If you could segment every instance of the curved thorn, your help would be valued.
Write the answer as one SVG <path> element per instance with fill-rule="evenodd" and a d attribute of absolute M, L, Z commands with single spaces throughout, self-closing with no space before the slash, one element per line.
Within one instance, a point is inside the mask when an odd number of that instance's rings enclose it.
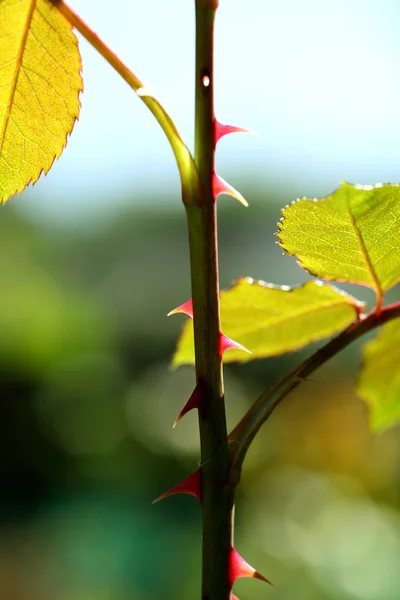
<path fill-rule="evenodd" d="M 190 411 L 194 409 L 200 409 L 200 404 L 202 392 L 202 386 L 199 382 L 195 388 L 186 404 L 175 420 L 173 424 L 174 429 L 178 423 L 182 418 L 186 414 Z"/>
<path fill-rule="evenodd" d="M 251 130 L 247 129 L 230 125 L 223 124 L 216 120 L 215 121 L 215 144 L 224 136 L 229 134 L 236 133 L 241 133 L 256 134 Z"/>
<path fill-rule="evenodd" d="M 230 349 L 232 349 L 241 350 L 250 354 L 252 354 L 252 352 L 246 348 L 244 346 L 233 340 L 221 333 L 220 336 L 220 355 L 223 356 L 224 352 Z"/>
<path fill-rule="evenodd" d="M 154 500 L 151 504 L 154 504 L 170 496 L 178 494 L 188 494 L 193 496 L 200 501 L 201 493 L 201 479 L 200 474 L 201 468 L 193 473 L 186 479 L 170 489 L 166 492 Z"/>
<path fill-rule="evenodd" d="M 170 315 L 181 313 L 185 314 L 191 318 L 193 319 L 193 310 L 192 299 L 190 299 L 184 303 L 176 308 L 169 312 L 167 316 L 172 316 Z"/>
<path fill-rule="evenodd" d="M 235 595 L 232 593 L 231 592 L 230 600 L 239 600 L 239 598 Z"/>
<path fill-rule="evenodd" d="M 245 577 L 256 578 L 269 584 L 273 586 L 273 584 L 267 579 L 248 564 L 234 548 L 231 548 L 230 561 L 229 572 L 229 576 L 230 586 L 232 587 L 234 582 L 239 578 Z"/>
<path fill-rule="evenodd" d="M 248 203 L 242 195 L 222 178 L 214 173 L 213 176 L 213 189 L 214 201 L 219 195 L 224 194 L 229 195 L 233 197 L 243 204 L 246 207 L 248 207 Z"/>

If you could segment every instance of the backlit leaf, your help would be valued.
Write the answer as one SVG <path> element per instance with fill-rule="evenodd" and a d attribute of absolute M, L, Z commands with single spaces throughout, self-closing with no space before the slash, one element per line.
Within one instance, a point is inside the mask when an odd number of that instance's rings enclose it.
<path fill-rule="evenodd" d="M 379 299 L 383 293 L 400 280 L 400 186 L 391 184 L 363 187 L 343 183 L 332 195 L 320 200 L 301 199 L 284 209 L 278 235 L 281 244 L 288 254 L 297 256 L 301 266 L 314 275 L 325 279 L 358 283 L 375 290 Z"/>
<path fill-rule="evenodd" d="M 400 380 L 399 359 L 400 337 L 400 318 L 385 325 L 376 338 L 367 344 L 364 348 L 362 365 L 357 386 L 358 393 L 366 402 L 369 408 L 371 428 L 375 431 L 382 430 L 400 422 Z"/>
<path fill-rule="evenodd" d="M 71 132 L 79 111 L 79 93 L 82 89 L 81 62 L 76 38 L 68 22 L 48 0 L 0 0 L 0 202 L 5 202 L 16 192 L 20 193 L 30 182 L 35 183 L 42 171 L 47 174 L 55 158 L 59 157 L 66 143 L 67 135 Z"/>
<path fill-rule="evenodd" d="M 278 355 L 301 348 L 316 340 L 328 337 L 342 330 L 355 320 L 362 305 L 354 298 L 326 284 L 310 281 L 299 287 L 291 288 L 276 287 L 250 279 L 240 279 L 228 290 L 221 292 L 221 323 L 223 333 L 243 345 L 251 351 L 251 355 L 235 350 L 227 351 L 224 355 L 224 362 L 246 362 L 252 359 Z M 183 364 L 192 364 L 194 360 L 193 339 L 193 323 L 189 319 L 183 329 L 172 364 L 176 367 Z"/>

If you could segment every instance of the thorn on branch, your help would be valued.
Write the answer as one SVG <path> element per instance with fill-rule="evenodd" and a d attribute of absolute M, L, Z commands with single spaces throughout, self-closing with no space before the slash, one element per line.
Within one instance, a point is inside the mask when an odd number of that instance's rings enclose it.
<path fill-rule="evenodd" d="M 248 207 L 248 203 L 239 191 L 238 191 L 221 177 L 214 173 L 212 185 L 213 185 L 213 196 L 215 201 L 219 195 L 224 194 L 228 195 L 236 199 L 246 207 Z"/>
<path fill-rule="evenodd" d="M 192 299 L 189 299 L 189 300 L 169 312 L 167 316 L 172 316 L 170 315 L 181 313 L 185 314 L 191 318 L 193 319 L 193 310 Z"/>
<path fill-rule="evenodd" d="M 229 580 L 231 588 L 236 580 L 236 579 L 244 577 L 255 578 L 259 579 L 273 586 L 273 584 L 267 579 L 248 564 L 234 548 L 231 548 L 230 558 L 229 573 Z"/>
<path fill-rule="evenodd" d="M 182 418 L 185 415 L 190 411 L 194 409 L 201 410 L 202 404 L 202 398 L 204 391 L 204 387 L 202 383 L 198 382 L 196 386 L 189 399 L 175 420 L 173 424 L 174 429 L 178 423 Z"/>
<path fill-rule="evenodd" d="M 233 340 L 221 333 L 220 336 L 220 354 L 222 357 L 225 352 L 226 351 L 231 349 L 240 350 L 250 354 L 252 354 L 252 352 L 246 348 L 244 346 Z"/>
<path fill-rule="evenodd" d="M 153 505 L 154 504 L 170 496 L 180 494 L 188 494 L 193 496 L 201 502 L 201 469 L 199 469 L 191 474 L 188 478 L 183 481 L 179 483 L 157 498 L 153 501 Z"/>
<path fill-rule="evenodd" d="M 254 132 L 250 130 L 235 126 L 223 124 L 216 120 L 215 121 L 214 128 L 215 134 L 215 144 L 217 144 L 220 139 L 226 135 L 237 133 L 245 133 L 254 134 Z"/>

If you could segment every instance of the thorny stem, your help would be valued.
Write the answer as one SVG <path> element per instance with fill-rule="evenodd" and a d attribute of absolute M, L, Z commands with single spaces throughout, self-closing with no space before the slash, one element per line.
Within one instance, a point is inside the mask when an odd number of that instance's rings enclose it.
<path fill-rule="evenodd" d="M 229 560 L 232 537 L 233 489 L 228 483 L 230 460 L 228 447 L 220 346 L 219 290 L 218 269 L 216 209 L 212 186 L 215 145 L 214 133 L 213 78 L 213 40 L 216 5 L 208 0 L 196 0 L 196 72 L 195 161 L 202 182 L 204 192 L 201 204 L 186 206 L 190 251 L 192 295 L 194 318 L 196 377 L 204 386 L 204 394 L 199 412 L 199 421 L 201 448 L 202 484 L 202 600 L 229 600 Z"/>
<path fill-rule="evenodd" d="M 354 323 L 307 359 L 298 367 L 288 374 L 279 379 L 263 393 L 259 397 L 230 434 L 229 438 L 231 454 L 231 469 L 230 478 L 231 484 L 236 486 L 240 480 L 243 462 L 250 444 L 261 427 L 274 410 L 287 395 L 317 369 L 361 336 L 377 327 L 381 326 L 391 320 L 400 317 L 400 301 L 393 304 L 372 312 Z"/>
<path fill-rule="evenodd" d="M 196 377 L 204 392 L 199 418 L 202 473 L 203 554 L 202 569 L 202 600 L 229 600 L 230 594 L 229 571 L 229 561 L 232 542 L 232 526 L 234 495 L 234 487 L 228 483 L 230 464 L 225 413 L 220 344 L 219 294 L 216 213 L 212 185 L 215 147 L 213 93 L 213 45 L 214 19 L 219 0 L 195 0 L 196 8 L 196 106 L 195 161 L 182 140 L 172 120 L 160 103 L 149 90 L 63 0 L 51 0 L 57 9 L 108 62 L 138 95 L 154 115 L 164 131 L 173 149 L 181 176 L 183 201 L 186 209 L 189 236 L 196 367 Z"/>

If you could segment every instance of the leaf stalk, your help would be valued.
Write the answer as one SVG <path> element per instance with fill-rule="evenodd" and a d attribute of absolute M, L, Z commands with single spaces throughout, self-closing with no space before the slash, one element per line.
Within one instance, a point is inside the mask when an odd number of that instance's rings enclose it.
<path fill-rule="evenodd" d="M 151 91 L 118 57 L 80 17 L 69 5 L 62 0 L 49 0 L 71 24 L 101 55 L 116 71 L 136 93 L 155 117 L 165 134 L 173 151 L 180 174 L 182 189 L 182 197 L 184 205 L 193 204 L 201 200 L 201 181 L 193 157 L 181 137 L 172 119 L 160 102 Z"/>

